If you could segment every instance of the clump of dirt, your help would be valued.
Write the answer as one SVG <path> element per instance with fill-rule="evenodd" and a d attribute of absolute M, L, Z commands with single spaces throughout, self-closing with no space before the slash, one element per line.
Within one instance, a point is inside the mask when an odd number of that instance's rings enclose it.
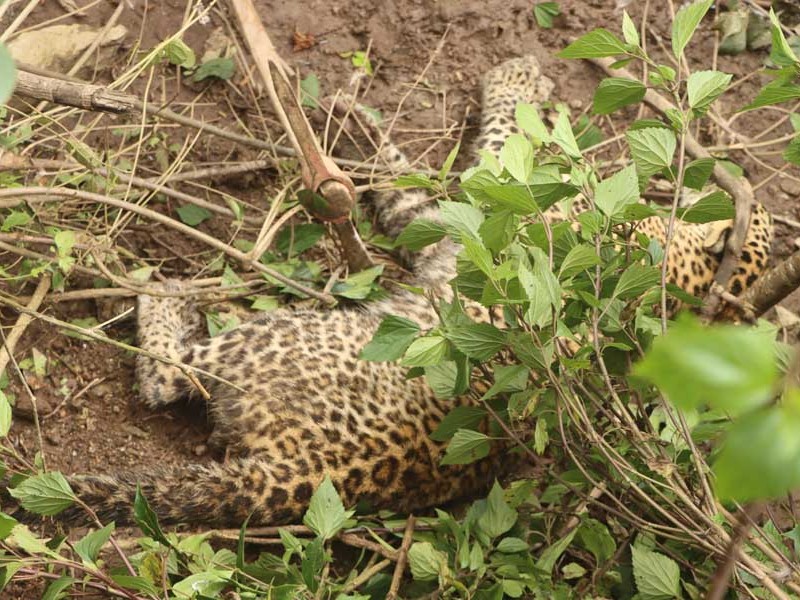
<path fill-rule="evenodd" d="M 465 140 L 474 137 L 479 109 L 480 78 L 490 68 L 516 55 L 535 54 L 557 86 L 553 96 L 567 103 L 575 116 L 591 109 L 591 91 L 604 75 L 584 62 L 559 60 L 554 54 L 576 37 L 599 26 L 617 30 L 621 15 L 604 0 L 560 0 L 561 13 L 551 30 L 537 26 L 529 0 L 406 0 L 378 3 L 361 0 L 309 0 L 298 2 L 260 0 L 255 3 L 280 54 L 304 77 L 313 72 L 319 78 L 323 96 L 341 88 L 382 113 L 384 127 L 392 124 L 393 135 L 413 157 L 422 154 L 420 165 L 438 167 L 465 126 Z M 131 354 L 110 346 L 63 336 L 49 325 L 36 324 L 28 329 L 16 353 L 21 360 L 35 348 L 51 359 L 45 376 L 29 378 L 42 418 L 43 448 L 49 466 L 68 472 L 100 472 L 209 459 L 211 453 L 205 446 L 210 429 L 204 405 L 195 402 L 156 411 L 146 410 L 137 402 Z M 254 75 L 240 72 L 230 83 L 194 83 L 182 79 L 177 69 L 166 69 L 165 77 L 141 78 L 128 91 L 160 103 L 177 104 L 190 101 L 200 92 L 195 115 L 237 131 L 241 125 L 260 132 L 266 123 L 277 137 L 278 128 L 270 117 L 267 96 L 251 97 L 243 83 Z M 181 28 L 186 2 L 126 2 L 120 21 L 132 33 L 113 64 L 94 64 L 98 81 L 106 81 L 121 70 L 133 45 L 149 49 Z M 773 173 L 781 163 L 779 156 L 754 157 L 736 149 L 731 155 L 757 187 L 757 198 L 773 212 L 800 221 L 798 172 Z M 125 242 L 140 254 L 161 259 L 170 276 L 189 276 L 208 258 L 208 251 L 172 232 L 144 226 L 125 231 Z M 735 115 L 735 110 L 753 98 L 763 81 L 756 74 L 724 96 L 720 111 L 744 143 L 764 130 L 764 111 Z M 193 147 L 192 159 L 198 163 L 255 158 L 255 151 L 209 136 Z M 209 14 L 207 23 L 190 26 L 182 39 L 200 55 L 206 41 L 218 27 L 232 35 L 233 17 L 217 6 Z M 229 178 L 221 185 L 237 198 L 263 208 L 269 204 L 262 189 L 269 184 L 264 173 Z M 646 36 L 648 47 L 662 58 L 670 20 L 665 3 L 652 3 Z M 707 68 L 717 42 L 705 22 L 688 50 L 691 68 Z M 762 67 L 764 52 L 719 57 L 717 68 L 742 78 Z M 45 310 L 66 321 L 96 315 L 97 306 L 87 301 L 52 304 Z M 11 439 L 29 457 L 39 447 L 34 428 L 25 419 L 16 419 Z M 793 251 L 796 230 L 778 224 L 775 251 L 777 259 Z M 34 10 L 27 23 L 33 25 L 63 15 L 59 3 L 50 0 Z M 375 76 L 361 76 L 346 53 L 368 50 Z M 110 17 L 113 7 L 97 4 L 79 22 L 101 27 Z M 112 337 L 134 341 L 133 321 L 127 318 L 106 332 Z M 707 143 L 731 143 L 730 133 L 705 127 L 697 133 Z M 90 137 L 98 153 L 119 143 L 105 131 Z M 140 168 L 152 175 L 162 166 L 156 156 L 141 156 Z M 211 220 L 201 227 L 224 238 L 229 233 Z M 786 123 L 771 133 L 776 137 L 792 131 Z M 641 3 L 628 7 L 636 20 L 641 16 Z M 600 119 L 601 128 L 612 133 L 611 120 Z M 785 305 L 796 310 L 800 297 L 794 297 Z M 26 395 L 18 381 L 11 388 L 20 396 Z M 624 143 L 611 150 L 620 155 Z M 169 200 L 162 209 L 174 210 Z M 14 315 L 4 313 L 6 324 Z"/>

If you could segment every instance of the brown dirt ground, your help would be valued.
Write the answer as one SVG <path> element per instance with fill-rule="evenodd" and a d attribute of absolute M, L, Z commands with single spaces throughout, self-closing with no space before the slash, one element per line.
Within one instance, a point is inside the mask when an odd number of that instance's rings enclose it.
<path fill-rule="evenodd" d="M 530 53 L 538 55 L 546 73 L 556 81 L 555 97 L 569 103 L 574 115 L 591 107 L 591 91 L 603 76 L 590 65 L 577 61 L 563 61 L 553 56 L 573 38 L 600 25 L 618 32 L 621 16 L 610 0 L 561 0 L 562 15 L 552 30 L 539 29 L 532 15 L 533 2 L 526 0 L 401 0 L 394 2 L 307 0 L 295 2 L 256 0 L 256 5 L 279 52 L 303 76 L 313 71 L 320 78 L 323 95 L 340 88 L 351 92 L 352 65 L 340 53 L 369 47 L 376 76 L 360 83 L 364 103 L 381 110 L 387 120 L 395 114 L 399 98 L 408 92 L 394 131 L 413 157 L 427 149 L 447 128 L 454 128 L 450 139 L 435 145 L 422 161 L 436 168 L 450 148 L 466 115 L 466 139 L 472 138 L 479 111 L 479 83 L 482 72 L 508 58 Z M 26 333 L 15 354 L 23 359 L 36 347 L 52 360 L 47 376 L 31 381 L 43 414 L 58 409 L 42 421 L 43 447 L 49 466 L 68 472 L 98 472 L 210 458 L 204 444 L 210 430 L 202 405 L 182 405 L 168 410 L 150 411 L 139 406 L 133 386 L 133 357 L 121 350 L 68 337 L 43 324 L 33 324 Z M 178 30 L 187 4 L 182 0 L 127 2 L 120 22 L 129 28 L 129 37 L 112 64 L 96 67 L 96 80 L 107 81 L 110 74 L 119 72 L 137 36 L 141 36 L 140 48 L 149 48 Z M 217 83 L 207 88 L 199 108 L 204 117 L 231 129 L 241 130 L 233 116 L 259 132 L 264 128 L 250 96 L 238 93 L 244 78 L 239 72 L 228 85 Z M 193 273 L 192 264 L 175 259 L 175 249 L 185 256 L 200 249 L 170 232 L 159 232 L 161 246 L 153 243 L 153 231 L 127 231 L 126 240 L 132 249 L 164 258 L 171 276 Z M 758 188 L 757 196 L 771 211 L 800 221 L 798 170 L 792 170 L 793 179 L 777 176 Z M 164 77 L 154 77 L 149 88 L 150 99 L 191 100 L 205 85 L 177 81 L 174 70 L 164 69 Z M 254 159 L 254 151 L 211 137 L 194 147 L 192 161 Z M 262 187 L 268 184 L 268 174 L 251 174 L 222 184 L 233 196 L 264 206 Z M 658 55 L 660 44 L 669 39 L 666 3 L 651 3 L 647 45 Z M 208 25 L 193 25 L 183 39 L 199 53 L 213 28 L 233 22 L 232 14 L 214 9 Z M 740 77 L 756 71 L 763 63 L 765 52 L 719 58 L 718 68 Z M 753 97 L 763 79 L 756 75 L 725 96 L 720 112 L 727 117 Z M 713 55 L 714 36 L 706 22 L 690 47 L 691 66 L 709 68 L 708 58 Z M 747 137 L 763 131 L 765 118 L 771 122 L 781 114 L 776 111 L 760 111 L 742 115 L 733 126 Z M 47 312 L 66 320 L 97 314 L 93 301 L 52 304 Z M 16 419 L 11 439 L 31 458 L 37 447 L 34 429 L 28 420 Z M 742 165 L 755 185 L 772 172 L 739 151 L 730 157 Z M 797 231 L 778 224 L 774 255 L 781 258 L 792 251 Z M 33 12 L 26 24 L 39 23 L 64 13 L 56 1 L 48 0 Z M 116 6 L 101 2 L 80 22 L 103 25 Z M 293 51 L 293 32 L 314 35 L 317 44 L 300 52 Z M 119 339 L 133 340 L 133 324 L 129 319 L 108 332 Z M 77 400 L 72 400 L 76 392 L 98 377 L 102 381 Z M 729 142 L 716 131 L 702 130 L 701 139 Z M 628 8 L 637 23 L 644 3 L 631 3 Z M 158 166 L 145 156 L 141 167 L 151 175 Z M 265 94 L 256 99 L 262 111 L 270 113 Z M 145 94 L 144 80 L 130 88 L 135 94 Z M 800 307 L 800 295 L 784 303 L 791 309 Z M 226 230 L 213 224 L 202 227 L 223 236 Z M 99 149 L 117 142 L 96 136 Z M 766 164 L 780 165 L 780 155 L 763 158 Z M 4 311 L 4 324 L 13 324 L 13 315 Z M 774 132 L 775 137 L 789 132 L 786 124 Z M 419 74 L 431 60 L 424 78 Z"/>

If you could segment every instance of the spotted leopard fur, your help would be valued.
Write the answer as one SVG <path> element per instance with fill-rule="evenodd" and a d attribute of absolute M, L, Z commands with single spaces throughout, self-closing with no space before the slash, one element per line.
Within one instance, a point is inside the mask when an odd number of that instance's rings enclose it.
<path fill-rule="evenodd" d="M 386 314 L 401 315 L 428 329 L 439 322 L 427 299 L 399 288 L 387 299 L 361 307 L 336 310 L 277 310 L 212 339 L 202 339 L 198 314 L 189 300 L 144 296 L 138 298 L 138 333 L 141 347 L 193 368 L 210 394 L 208 406 L 215 423 L 214 440 L 235 452 L 226 462 L 154 468 L 146 471 L 69 478 L 77 494 L 105 520 L 129 521 L 137 483 L 163 521 L 239 526 L 249 515 L 251 524 L 282 524 L 300 519 L 316 486 L 328 474 L 348 506 L 364 501 L 375 508 L 414 511 L 479 492 L 499 472 L 499 454 L 466 466 L 440 465 L 444 447 L 429 436 L 455 404 L 473 402 L 470 395 L 451 401 L 438 399 L 422 378 L 407 379 L 405 369 L 397 364 L 360 361 L 358 355 Z M 514 108 L 518 102 L 543 103 L 549 96 L 554 84 L 542 74 L 534 57 L 514 59 L 490 71 L 484 79 L 481 148 L 497 153 L 507 135 L 515 131 Z M 719 241 L 730 222 L 721 227 L 679 224 L 668 253 L 669 278 L 692 293 L 706 292 L 720 259 Z M 178 368 L 140 356 L 137 361 L 137 377 L 142 398 L 151 408 L 166 405 L 195 389 L 189 378 Z M 458 246 L 446 239 L 420 252 L 412 259 L 413 283 L 440 297 L 449 297 Z M 436 210 L 421 191 L 389 191 L 376 194 L 372 201 L 385 233 L 395 235 L 416 217 L 437 219 Z M 765 265 L 770 239 L 769 218 L 760 206 L 754 213 L 741 264 L 730 286 L 735 293 L 748 286 Z M 639 230 L 664 242 L 664 221 L 655 218 L 642 222 Z M 405 156 L 389 144 L 383 144 L 382 157 L 398 170 L 405 166 Z M 77 508 L 63 516 L 67 520 L 80 518 Z M 182 283 L 170 282 L 166 290 L 180 291 Z"/>

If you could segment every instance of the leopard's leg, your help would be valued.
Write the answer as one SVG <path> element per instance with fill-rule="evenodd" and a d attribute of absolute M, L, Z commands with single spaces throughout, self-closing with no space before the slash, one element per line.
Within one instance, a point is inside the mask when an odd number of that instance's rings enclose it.
<path fill-rule="evenodd" d="M 137 329 L 139 348 L 153 354 L 175 361 L 180 361 L 182 355 L 192 342 L 202 335 L 202 321 L 191 296 L 158 296 L 140 295 L 137 299 Z M 153 407 L 173 402 L 193 389 L 190 379 L 177 367 L 139 353 L 136 359 L 136 376 L 141 396 L 147 405 Z M 176 281 L 169 281 L 161 286 L 165 292 L 174 294 L 185 290 L 184 284 Z"/>

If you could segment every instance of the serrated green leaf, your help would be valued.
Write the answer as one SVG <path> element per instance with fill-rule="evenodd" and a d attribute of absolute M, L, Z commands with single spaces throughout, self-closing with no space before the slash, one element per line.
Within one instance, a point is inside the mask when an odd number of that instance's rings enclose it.
<path fill-rule="evenodd" d="M 529 375 L 529 371 L 527 367 L 523 365 L 510 365 L 506 366 L 496 366 L 494 373 L 494 383 L 481 398 L 481 400 L 487 400 L 501 393 L 509 391 L 520 391 L 526 387 L 527 382 Z"/>
<path fill-rule="evenodd" d="M 192 600 L 199 597 L 210 598 L 216 597 L 230 584 L 230 580 L 234 572 L 230 570 L 210 570 L 193 574 L 176 583 L 172 587 L 172 591 L 176 599 Z"/>
<path fill-rule="evenodd" d="M 144 495 L 142 494 L 140 486 L 137 484 L 134 502 L 134 520 L 142 532 L 147 536 L 171 548 L 171 544 L 164 534 L 160 526 L 157 516 L 150 506 Z"/>
<path fill-rule="evenodd" d="M 236 67 L 235 63 L 231 58 L 223 57 L 218 57 L 209 60 L 200 65 L 193 75 L 192 80 L 196 82 L 202 81 L 208 78 L 215 78 L 221 80 L 229 80 L 235 73 Z"/>
<path fill-rule="evenodd" d="M 603 213 L 610 217 L 618 217 L 623 213 L 627 206 L 637 203 L 639 199 L 639 191 L 637 179 L 637 170 L 631 165 L 600 182 L 597 186 L 595 193 L 595 204 Z"/>
<path fill-rule="evenodd" d="M 642 101 L 646 92 L 646 87 L 641 82 L 632 79 L 616 77 L 610 77 L 602 80 L 595 91 L 593 102 L 593 109 L 596 114 L 604 115 L 609 114 L 622 107 L 637 103 Z"/>
<path fill-rule="evenodd" d="M 661 280 L 660 268 L 656 266 L 647 266 L 637 263 L 633 263 L 627 267 L 618 281 L 613 294 L 615 298 L 626 299 L 637 297 L 654 286 L 659 284 Z"/>
<path fill-rule="evenodd" d="M 561 110 L 558 115 L 552 134 L 552 139 L 565 153 L 574 158 L 580 158 L 582 155 L 574 135 L 567 113 Z"/>
<path fill-rule="evenodd" d="M 434 441 L 444 442 L 452 438 L 456 431 L 460 429 L 475 429 L 484 418 L 487 413 L 485 409 L 479 406 L 471 406 L 466 405 L 453 408 L 442 420 L 430 436 Z"/>
<path fill-rule="evenodd" d="M 500 160 L 502 164 L 515 179 L 522 183 L 527 182 L 534 165 L 533 156 L 533 149 L 530 141 L 523 134 L 513 134 L 507 137 L 500 152 Z"/>
<path fill-rule="evenodd" d="M 94 564 L 100 551 L 109 539 L 115 528 L 115 524 L 112 522 L 102 528 L 91 532 L 87 534 L 73 546 L 75 551 L 85 563 Z"/>
<path fill-rule="evenodd" d="M 488 277 L 491 279 L 495 279 L 493 259 L 491 254 L 488 249 L 484 247 L 481 240 L 468 236 L 462 236 L 462 243 L 464 247 L 464 253 L 468 259 Z"/>
<path fill-rule="evenodd" d="M 578 530 L 574 529 L 544 550 L 536 562 L 536 567 L 547 574 L 551 574 L 557 561 L 572 542 Z"/>
<path fill-rule="evenodd" d="M 683 53 L 686 46 L 692 37 L 697 27 L 715 0 L 699 0 L 681 8 L 675 16 L 672 28 L 672 49 L 675 56 L 680 57 Z"/>
<path fill-rule="evenodd" d="M 483 362 L 493 357 L 503 346 L 505 342 L 505 333 L 488 323 L 475 323 L 467 325 L 449 328 L 447 332 L 447 338 L 454 344 L 456 348 L 467 356 Z"/>
<path fill-rule="evenodd" d="M 320 95 L 320 82 L 318 76 L 314 73 L 309 73 L 306 77 L 302 79 L 300 83 L 301 97 L 301 105 L 313 109 L 317 108 Z"/>
<path fill-rule="evenodd" d="M 176 208 L 176 210 L 181 221 L 187 225 L 194 227 L 198 225 L 212 216 L 211 212 L 204 208 L 193 204 L 189 204 Z"/>
<path fill-rule="evenodd" d="M 341 499 L 329 477 L 327 475 L 311 498 L 308 510 L 304 516 L 303 523 L 323 539 L 330 539 L 338 533 L 355 511 L 345 510 Z"/>
<path fill-rule="evenodd" d="M 460 141 L 452 148 L 445 160 L 438 174 L 438 179 L 443 182 L 444 182 L 451 170 L 459 151 L 460 147 Z"/>
<path fill-rule="evenodd" d="M 445 575 L 448 571 L 448 564 L 447 557 L 443 552 L 436 550 L 430 542 L 414 542 L 411 546 L 408 552 L 408 557 L 410 569 L 414 580 L 419 581 L 431 581 Z"/>
<path fill-rule="evenodd" d="M 514 537 L 505 537 L 497 545 L 497 551 L 504 553 L 512 553 L 527 552 L 529 549 L 528 544 L 522 539 Z"/>
<path fill-rule="evenodd" d="M 490 448 L 490 439 L 483 433 L 467 429 L 458 429 L 454 434 L 449 443 L 444 457 L 441 462 L 442 465 L 452 465 L 469 464 L 485 457 L 489 454 Z"/>
<path fill-rule="evenodd" d="M 755 99 L 740 111 L 746 111 L 767 106 L 795 100 L 800 98 L 800 85 L 790 84 L 785 84 L 774 82 L 763 87 Z"/>
<path fill-rule="evenodd" d="M 580 244 L 571 248 L 561 265 L 559 272 L 559 279 L 566 279 L 578 273 L 588 269 L 601 263 L 601 259 L 597 255 L 594 247 L 588 244 Z"/>
<path fill-rule="evenodd" d="M 414 322 L 404 318 L 390 315 L 384 318 L 373 336 L 372 340 L 363 348 L 360 354 L 360 359 L 377 362 L 397 360 L 401 357 L 420 332 L 419 326 Z"/>
<path fill-rule="evenodd" d="M 517 512 L 509 506 L 505 499 L 505 494 L 503 488 L 496 482 L 495 482 L 486 500 L 486 509 L 480 516 L 478 520 L 478 525 L 483 532 L 491 538 L 496 538 L 510 530 L 516 522 L 518 517 Z"/>
<path fill-rule="evenodd" d="M 732 78 L 731 74 L 708 70 L 709 71 L 697 71 L 690 74 L 687 83 L 687 91 L 689 104 L 696 115 L 701 115 L 706 113 L 711 103 L 719 97 L 727 88 Z"/>
<path fill-rule="evenodd" d="M 622 41 L 612 33 L 602 28 L 598 28 L 582 36 L 558 54 L 560 58 L 576 59 L 593 58 L 597 58 L 621 55 L 626 53 L 625 47 Z"/>
<path fill-rule="evenodd" d="M 50 583 L 41 598 L 41 600 L 59 600 L 66 597 L 64 592 L 79 580 L 66 576 L 61 576 Z"/>
<path fill-rule="evenodd" d="M 723 191 L 715 191 L 699 200 L 693 205 L 686 208 L 682 208 L 677 211 L 678 216 L 685 222 L 701 224 L 716 221 L 731 219 L 735 218 L 735 208 L 733 203 L 729 196 Z"/>
<path fill-rule="evenodd" d="M 781 67 L 791 66 L 798 63 L 798 58 L 784 36 L 780 21 L 771 6 L 769 15 L 772 40 L 772 45 L 770 55 L 772 62 Z"/>
<path fill-rule="evenodd" d="M 716 495 L 723 501 L 747 502 L 780 498 L 800 486 L 800 438 L 797 434 L 800 426 L 800 409 L 795 391 L 785 398 L 785 404 L 767 408 L 740 416 L 728 432 L 713 466 Z"/>
<path fill-rule="evenodd" d="M 637 173 L 640 177 L 647 178 L 671 166 L 677 143 L 674 131 L 662 128 L 648 128 L 627 132 L 626 135 L 636 167 Z"/>
<path fill-rule="evenodd" d="M 708 181 L 710 177 L 716 162 L 714 158 L 703 158 L 692 161 L 687 165 L 684 171 L 684 186 L 688 187 L 695 190 L 702 190 Z"/>
<path fill-rule="evenodd" d="M 402 359 L 401 364 L 405 366 L 426 366 L 438 364 L 447 356 L 448 348 L 448 344 L 446 339 L 440 335 L 436 334 L 432 334 L 427 336 L 415 339 L 410 345 L 406 351 Z"/>
<path fill-rule="evenodd" d="M 194 51 L 184 42 L 180 39 L 172 39 L 161 47 L 161 57 L 167 60 L 174 65 L 189 69 L 195 66 L 196 62 L 196 57 Z"/>
<path fill-rule="evenodd" d="M 150 581 L 144 577 L 140 576 L 134 576 L 123 574 L 112 574 L 111 579 L 118 585 L 126 589 L 147 593 L 154 597 L 157 597 L 164 592 L 157 587 Z"/>
<path fill-rule="evenodd" d="M 55 515 L 72 505 L 75 500 L 75 496 L 67 481 L 60 472 L 54 471 L 29 477 L 15 487 L 8 490 L 13 497 L 19 500 L 22 507 L 36 514 L 47 516 Z"/>
<path fill-rule="evenodd" d="M 522 130 L 540 143 L 549 143 L 551 137 L 546 127 L 539 114 L 539 110 L 534 105 L 523 103 L 518 103 L 515 109 L 515 119 L 521 130 Z"/>
<path fill-rule="evenodd" d="M 665 335 L 656 339 L 647 355 L 635 368 L 635 373 L 658 386 L 676 406 L 684 410 L 692 410 L 704 405 L 736 415 L 757 408 L 770 398 L 777 378 L 774 343 L 767 335 L 741 327 L 725 326 L 704 327 L 689 317 L 683 317 Z"/>
<path fill-rule="evenodd" d="M 791 140 L 783 152 L 782 157 L 788 162 L 800 166 L 800 137 L 796 137 Z"/>
<path fill-rule="evenodd" d="M 670 558 L 658 553 L 634 545 L 631 549 L 634 577 L 639 594 L 643 600 L 666 600 L 682 597 L 681 591 L 680 572 L 678 564 Z"/>
<path fill-rule="evenodd" d="M 0 227 L 0 231 L 5 232 L 11 231 L 12 229 L 26 225 L 33 219 L 28 213 L 18 210 L 13 210 L 4 218 Z"/>
<path fill-rule="evenodd" d="M 560 8 L 557 2 L 551 2 L 540 2 L 534 5 L 534 16 L 539 26 L 543 28 L 548 29 L 553 27 L 553 19 L 560 14 Z"/>
<path fill-rule="evenodd" d="M 578 529 L 578 538 L 581 544 L 594 556 L 598 566 L 602 564 L 613 556 L 616 550 L 617 546 L 615 541 L 609 530 L 607 525 L 593 518 L 588 518 L 583 521 Z"/>
<path fill-rule="evenodd" d="M 463 233 L 472 234 L 472 237 L 479 238 L 479 229 L 485 217 L 482 211 L 468 204 L 462 202 L 444 201 L 439 201 L 439 205 L 440 217 L 447 228 L 448 232 L 456 242 L 461 242 Z"/>
<path fill-rule="evenodd" d="M 623 21 L 622 26 L 623 36 L 626 43 L 635 46 L 640 46 L 640 40 L 638 30 L 626 10 L 623 10 Z"/>

